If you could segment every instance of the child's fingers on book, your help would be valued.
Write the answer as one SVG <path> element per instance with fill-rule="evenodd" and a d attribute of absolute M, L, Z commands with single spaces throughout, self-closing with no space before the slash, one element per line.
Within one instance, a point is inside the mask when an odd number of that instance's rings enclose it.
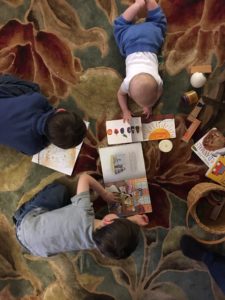
<path fill-rule="evenodd" d="M 117 202 L 120 202 L 121 199 L 120 196 L 117 196 L 113 199 Z"/>
<path fill-rule="evenodd" d="M 120 202 L 121 196 L 120 198 L 120 193 L 113 193 L 113 201 L 116 202 Z"/>
<path fill-rule="evenodd" d="M 121 193 L 119 192 L 113 192 L 114 197 L 119 197 L 120 198 Z"/>
<path fill-rule="evenodd" d="M 143 214 L 142 217 L 145 222 L 149 223 L 149 220 L 147 215 L 145 214 Z"/>

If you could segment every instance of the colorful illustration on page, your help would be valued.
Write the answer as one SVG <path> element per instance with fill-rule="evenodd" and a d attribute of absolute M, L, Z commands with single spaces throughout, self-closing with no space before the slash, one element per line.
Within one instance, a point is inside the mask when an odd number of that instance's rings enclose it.
<path fill-rule="evenodd" d="M 158 120 L 147 123 L 142 124 L 143 134 L 144 141 L 145 140 L 158 140 L 176 138 L 175 123 L 174 119 L 165 119 L 163 120 Z"/>
<path fill-rule="evenodd" d="M 75 162 L 77 158 L 79 152 L 76 148 L 66 149 L 62 149 L 52 144 L 51 143 L 48 147 L 36 154 L 32 160 L 32 161 L 37 163 L 65 174 L 71 175 L 74 167 Z"/>

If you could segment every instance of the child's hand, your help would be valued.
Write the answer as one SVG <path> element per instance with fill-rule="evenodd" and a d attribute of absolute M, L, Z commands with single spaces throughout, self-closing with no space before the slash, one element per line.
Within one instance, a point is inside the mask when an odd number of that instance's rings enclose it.
<path fill-rule="evenodd" d="M 131 119 L 132 119 L 132 115 L 130 111 L 128 109 L 127 111 L 123 113 L 123 121 L 126 122 L 130 123 Z"/>
<path fill-rule="evenodd" d="M 151 115 L 152 113 L 152 108 L 145 106 L 147 107 L 143 107 L 143 116 L 144 114 L 147 120 Z"/>
<path fill-rule="evenodd" d="M 134 215 L 127 218 L 128 219 L 133 222 L 140 226 L 144 226 L 148 225 L 149 221 L 148 216 L 145 214 L 136 214 L 138 215 Z"/>
<path fill-rule="evenodd" d="M 108 225 L 112 223 L 113 223 L 114 220 L 120 218 L 115 214 L 112 213 L 108 214 L 102 219 L 103 225 Z"/>
<path fill-rule="evenodd" d="M 107 191 L 105 191 L 104 200 L 108 202 L 119 202 L 120 200 L 120 193 L 114 193 Z"/>

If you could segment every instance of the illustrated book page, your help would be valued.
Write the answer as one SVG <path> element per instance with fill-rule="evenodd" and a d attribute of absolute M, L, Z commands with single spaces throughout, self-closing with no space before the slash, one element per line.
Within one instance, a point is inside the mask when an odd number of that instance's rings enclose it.
<path fill-rule="evenodd" d="M 130 122 L 131 123 L 125 122 L 121 119 L 117 120 L 106 121 L 106 130 L 108 143 L 109 145 L 144 141 L 154 140 L 171 139 L 176 137 L 175 122 L 174 115 L 170 114 L 165 115 L 156 115 L 152 116 L 147 120 L 143 119 L 140 117 L 133 117 Z"/>
<path fill-rule="evenodd" d="M 218 156 L 216 160 L 212 167 L 206 172 L 206 177 L 207 177 L 220 184 L 224 186 L 225 186 L 225 157 L 223 156 Z"/>
<path fill-rule="evenodd" d="M 135 142 L 141 141 L 143 140 L 142 129 L 141 118 L 139 117 L 133 117 L 130 123 L 122 121 L 124 120 L 122 119 L 116 120 L 106 121 L 106 130 L 108 143 L 109 145 L 114 144 L 119 144 Z"/>
<path fill-rule="evenodd" d="M 224 147 L 222 141 L 223 138 L 225 141 L 225 138 L 219 130 L 215 128 L 213 128 L 208 132 L 198 141 L 192 146 L 192 149 L 199 157 L 208 167 L 212 167 L 216 161 L 219 155 L 213 155 L 213 152 L 219 149 Z"/>
<path fill-rule="evenodd" d="M 66 149 L 64 149 L 60 148 L 52 144 L 51 144 L 47 147 L 36 154 L 32 156 L 32 162 L 36 163 L 51 169 L 55 170 L 64 174 L 71 175 L 73 171 L 75 163 L 78 157 L 83 142 L 74 148 Z M 88 129 L 89 122 L 84 121 Z"/>
<path fill-rule="evenodd" d="M 151 116 L 149 120 L 145 121 L 143 119 L 142 126 L 143 140 L 146 141 L 150 140 L 154 140 L 171 139 L 176 137 L 175 122 L 174 115 L 170 114 L 166 115 L 157 115 Z"/>
<path fill-rule="evenodd" d="M 108 203 L 109 212 L 116 213 L 117 215 L 124 216 L 148 212 L 152 212 L 152 208 L 147 179 L 142 148 L 141 143 L 134 143 L 130 144 L 101 148 L 99 150 L 100 157 L 104 181 L 106 189 L 114 193 L 118 193 L 120 197 L 120 201 L 112 203 Z"/>

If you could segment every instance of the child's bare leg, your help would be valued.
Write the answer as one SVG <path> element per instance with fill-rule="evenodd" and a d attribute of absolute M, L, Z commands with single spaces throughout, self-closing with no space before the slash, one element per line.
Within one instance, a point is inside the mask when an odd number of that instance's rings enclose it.
<path fill-rule="evenodd" d="M 146 4 L 146 7 L 148 11 L 154 10 L 154 9 L 158 7 L 158 3 L 154 0 L 145 0 Z"/>
<path fill-rule="evenodd" d="M 133 21 L 140 11 L 141 9 L 142 11 L 143 7 L 145 7 L 146 3 L 145 5 L 145 0 L 135 0 L 135 2 L 130 6 L 126 9 L 122 15 L 124 19 L 130 22 Z"/>

